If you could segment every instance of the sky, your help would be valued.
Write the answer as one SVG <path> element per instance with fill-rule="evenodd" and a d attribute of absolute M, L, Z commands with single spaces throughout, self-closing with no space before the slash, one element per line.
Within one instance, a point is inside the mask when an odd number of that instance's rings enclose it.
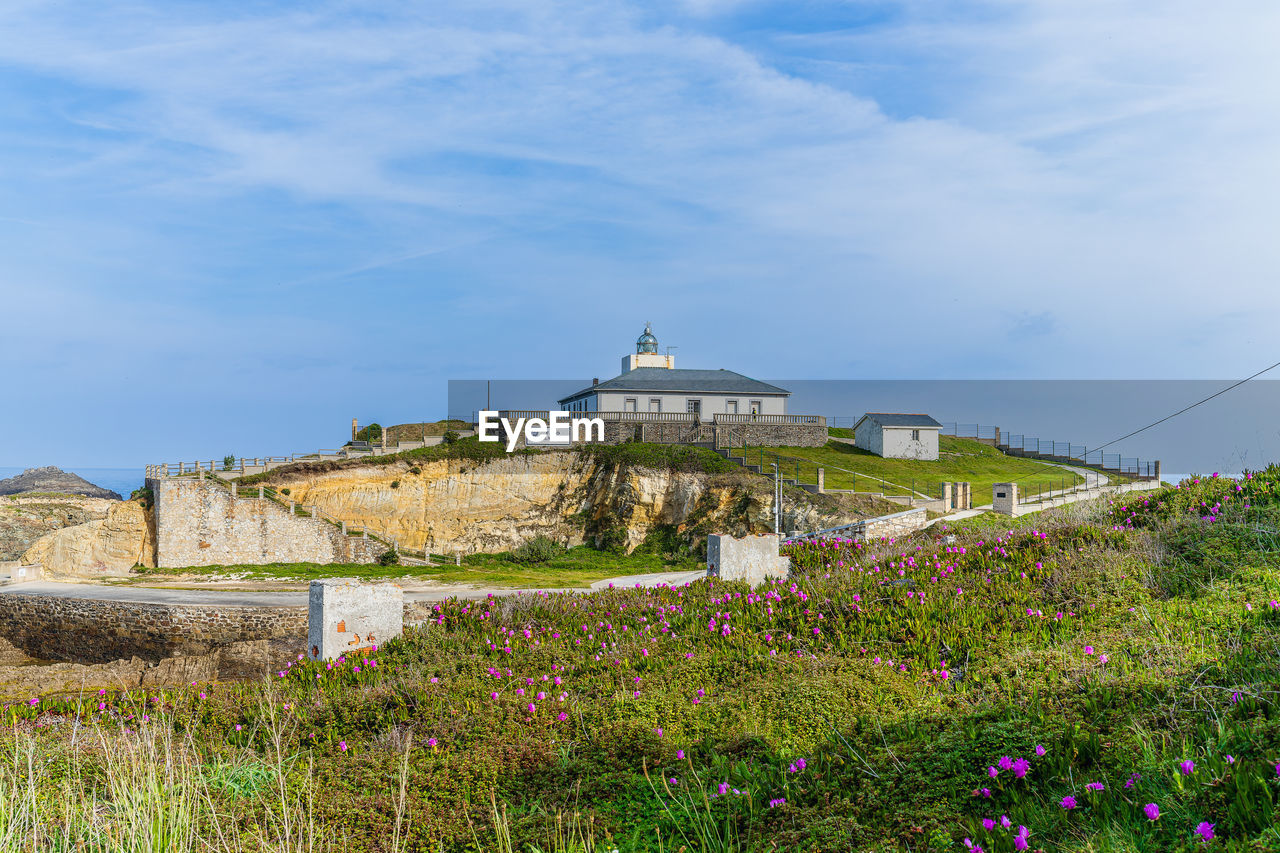
<path fill-rule="evenodd" d="M 170 460 L 300 452 L 344 441 L 352 418 L 392 423 L 444 416 L 448 379 L 612 376 L 647 320 L 684 367 L 730 368 L 752 376 L 824 379 L 1239 379 L 1276 360 L 1280 193 L 1280 6 L 1258 2 L 740 2 L 736 0 L 366 3 L 25 2 L 0 2 L 0 465 L 127 466 Z M 942 420 L 986 421 L 982 411 L 934 413 Z"/>

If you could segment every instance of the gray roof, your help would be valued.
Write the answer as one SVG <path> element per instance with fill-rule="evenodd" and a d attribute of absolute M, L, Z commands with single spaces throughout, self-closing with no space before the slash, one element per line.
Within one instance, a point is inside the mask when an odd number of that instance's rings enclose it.
<path fill-rule="evenodd" d="M 729 370 L 707 370 L 642 367 L 634 369 L 614 378 L 583 389 L 558 401 L 563 403 L 587 394 L 603 391 L 722 393 L 732 394 L 789 395 L 789 391 Z"/>
<path fill-rule="evenodd" d="M 867 419 L 882 427 L 941 428 L 942 424 L 930 416 L 925 414 L 891 413 L 866 413 L 859 423 Z"/>

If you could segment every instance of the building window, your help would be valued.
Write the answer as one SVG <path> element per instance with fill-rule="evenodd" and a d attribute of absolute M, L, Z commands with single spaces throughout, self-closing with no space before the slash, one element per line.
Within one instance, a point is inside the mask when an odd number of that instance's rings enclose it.
<path fill-rule="evenodd" d="M 624 398 L 624 411 L 629 412 L 637 412 L 637 398 Z"/>
<path fill-rule="evenodd" d="M 649 398 L 649 411 L 653 413 L 661 413 L 661 398 Z"/>
<path fill-rule="evenodd" d="M 762 402 L 759 400 L 752 400 L 750 403 L 750 414 L 757 415 L 761 414 L 762 406 Z"/>
<path fill-rule="evenodd" d="M 738 414 L 738 400 L 728 400 L 726 403 L 726 412 L 729 414 Z"/>
<path fill-rule="evenodd" d="M 920 430 L 916 429 L 911 431 L 911 441 L 920 441 Z"/>
<path fill-rule="evenodd" d="M 688 399 L 686 403 L 686 412 L 700 416 L 701 412 L 701 399 Z"/>

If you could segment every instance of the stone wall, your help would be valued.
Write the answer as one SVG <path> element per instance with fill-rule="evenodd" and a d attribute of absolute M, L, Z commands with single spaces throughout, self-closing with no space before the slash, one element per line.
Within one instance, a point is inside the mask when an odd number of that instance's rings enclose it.
<path fill-rule="evenodd" d="M 866 540 L 886 538 L 896 538 L 923 529 L 928 522 L 928 512 L 922 507 L 868 520 L 862 526 L 864 536 Z"/>
<path fill-rule="evenodd" d="M 790 558 L 779 554 L 779 535 L 768 534 L 738 538 L 726 535 L 711 534 L 707 539 L 707 576 L 727 580 L 743 580 L 755 587 L 772 579 L 787 579 L 790 569 Z"/>
<path fill-rule="evenodd" d="M 305 636 L 307 631 L 307 607 L 187 606 L 66 598 L 43 595 L 26 595 L 16 591 L 0 594 L 0 635 L 32 658 L 95 663 L 138 657 L 153 661 L 168 657 L 207 654 L 226 644 L 243 641 Z"/>
<path fill-rule="evenodd" d="M 167 479 L 149 481 L 155 493 L 156 565 L 166 568 L 212 565 L 262 564 L 280 562 L 351 563 L 373 563 L 386 548 L 381 543 L 346 535 L 335 525 L 315 518 L 299 516 L 271 500 L 252 497 L 233 497 L 226 488 L 203 479 Z"/>

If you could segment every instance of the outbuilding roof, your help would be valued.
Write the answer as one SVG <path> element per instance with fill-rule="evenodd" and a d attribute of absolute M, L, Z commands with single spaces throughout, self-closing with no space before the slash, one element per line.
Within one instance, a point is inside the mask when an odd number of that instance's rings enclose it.
<path fill-rule="evenodd" d="M 789 396 L 789 391 L 729 370 L 678 369 L 654 367 L 643 367 L 633 369 L 614 378 L 583 389 L 558 401 L 560 405 L 588 394 L 603 391 L 628 391 L 639 392 L 755 394 L 766 396 Z"/>
<path fill-rule="evenodd" d="M 858 422 L 854 428 L 861 424 L 863 420 L 870 420 L 875 424 L 882 427 L 941 428 L 942 424 L 927 414 L 895 413 L 867 413 Z"/>

